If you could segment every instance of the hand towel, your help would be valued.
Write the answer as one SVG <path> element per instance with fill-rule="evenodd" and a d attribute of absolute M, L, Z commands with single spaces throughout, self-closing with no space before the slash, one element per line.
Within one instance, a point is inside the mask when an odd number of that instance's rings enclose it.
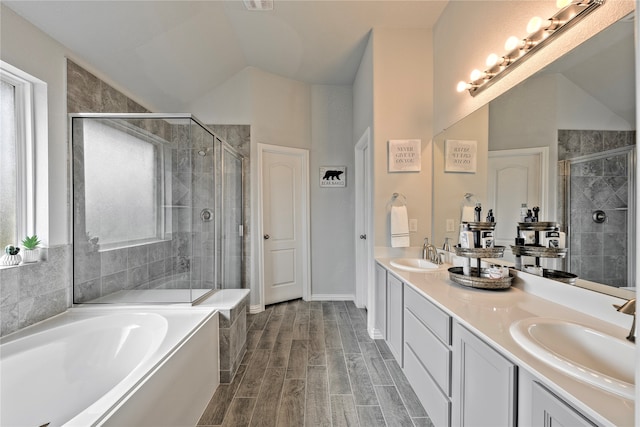
<path fill-rule="evenodd" d="M 406 206 L 402 205 L 403 206 L 392 206 L 391 209 L 390 227 L 391 237 L 391 247 L 409 247 L 410 243 L 408 221 L 408 216 Z"/>

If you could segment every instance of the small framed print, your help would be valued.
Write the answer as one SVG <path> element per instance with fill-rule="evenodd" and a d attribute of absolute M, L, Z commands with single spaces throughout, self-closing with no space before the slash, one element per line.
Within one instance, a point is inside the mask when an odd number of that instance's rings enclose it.
<path fill-rule="evenodd" d="M 474 173 L 476 172 L 477 164 L 477 141 L 473 140 L 445 140 L 445 172 Z"/>
<path fill-rule="evenodd" d="M 325 166 L 319 168 L 320 174 L 320 187 L 329 188 L 339 188 L 346 187 L 346 166 Z"/>
<path fill-rule="evenodd" d="M 421 168 L 421 140 L 417 139 L 412 139 L 408 140 L 388 140 L 388 168 L 389 172 L 420 172 Z"/>

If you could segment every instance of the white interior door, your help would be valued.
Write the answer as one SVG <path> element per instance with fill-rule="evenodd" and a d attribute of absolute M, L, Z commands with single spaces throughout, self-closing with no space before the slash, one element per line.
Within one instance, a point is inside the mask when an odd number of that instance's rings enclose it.
<path fill-rule="evenodd" d="M 308 237 L 306 216 L 308 203 L 307 192 L 308 172 L 307 174 L 308 151 L 270 146 L 262 151 L 262 202 L 263 264 L 264 304 L 269 304 L 304 297 L 308 276 Z"/>
<path fill-rule="evenodd" d="M 508 247 L 515 242 L 517 223 L 520 219 L 520 210 L 522 203 L 526 203 L 529 209 L 537 206 L 543 209 L 542 213 L 546 216 L 546 186 L 548 171 L 545 147 L 538 149 L 489 151 L 488 168 L 488 182 L 487 207 L 483 206 L 484 213 L 493 208 L 496 219 L 496 228 L 494 233 L 495 245 Z M 505 258 L 509 258 L 509 254 L 505 251 Z"/>

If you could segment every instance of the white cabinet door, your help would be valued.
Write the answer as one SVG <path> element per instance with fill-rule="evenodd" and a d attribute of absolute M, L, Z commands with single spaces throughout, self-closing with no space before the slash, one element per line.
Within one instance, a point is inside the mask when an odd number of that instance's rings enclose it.
<path fill-rule="evenodd" d="M 585 418 L 576 411 L 554 395 L 537 382 L 533 382 L 532 393 L 532 398 L 531 419 L 529 425 L 533 426 L 556 427 L 592 427 L 596 425 Z"/>
<path fill-rule="evenodd" d="M 391 274 L 387 274 L 387 279 L 387 344 L 401 367 L 403 367 L 403 282 Z"/>
<path fill-rule="evenodd" d="M 517 367 L 512 363 L 458 323 L 454 323 L 453 334 L 453 377 L 452 390 L 453 394 L 452 426 L 496 426 L 507 427 L 516 425 L 516 385 Z"/>
<path fill-rule="evenodd" d="M 375 269 L 375 330 L 380 333 L 383 339 L 387 340 L 386 313 L 387 287 L 387 270 L 379 264 L 376 264 Z"/>

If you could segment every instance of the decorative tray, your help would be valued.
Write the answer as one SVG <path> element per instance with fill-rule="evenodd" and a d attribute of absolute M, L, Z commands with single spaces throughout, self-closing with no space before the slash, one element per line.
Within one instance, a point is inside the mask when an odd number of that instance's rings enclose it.
<path fill-rule="evenodd" d="M 477 268 L 472 267 L 470 276 L 463 275 L 463 267 L 452 267 L 448 269 L 450 278 L 453 281 L 461 285 L 475 288 L 493 290 L 500 290 L 509 288 L 514 277 L 510 275 L 508 277 L 495 279 L 484 277 L 479 277 L 477 276 L 478 272 Z M 487 269 L 481 269 L 481 276 L 482 276 L 483 271 Z"/>
<path fill-rule="evenodd" d="M 568 248 L 548 248 L 540 246 L 521 246 L 511 245 L 512 253 L 517 256 L 526 256 L 548 258 L 564 258 L 568 252 Z"/>
<path fill-rule="evenodd" d="M 469 258 L 499 258 L 503 257 L 505 246 L 497 246 L 489 248 L 463 248 L 458 246 L 454 246 L 454 248 L 456 255 Z"/>
<path fill-rule="evenodd" d="M 494 230 L 496 225 L 496 222 L 467 222 L 470 231 L 483 231 Z"/>
<path fill-rule="evenodd" d="M 560 227 L 559 223 L 555 222 L 518 222 L 518 228 L 522 231 L 552 231 Z"/>
<path fill-rule="evenodd" d="M 578 276 L 574 274 L 567 272 L 549 269 L 543 269 L 543 277 L 562 282 L 574 285 Z"/>

